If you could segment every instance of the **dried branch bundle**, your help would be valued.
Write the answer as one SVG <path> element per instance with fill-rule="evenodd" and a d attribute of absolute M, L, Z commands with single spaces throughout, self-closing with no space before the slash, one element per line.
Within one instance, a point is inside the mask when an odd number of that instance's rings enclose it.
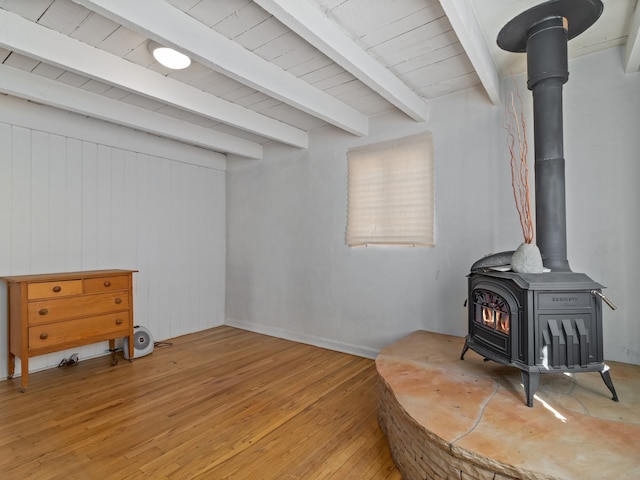
<path fill-rule="evenodd" d="M 528 146 L 526 132 L 526 121 L 524 117 L 522 99 L 516 85 L 515 94 L 511 91 L 511 97 L 505 108 L 506 112 L 504 126 L 507 133 L 507 141 L 509 150 L 513 192 L 525 243 L 532 244 L 534 237 L 534 228 L 530 200 L 529 172 L 527 159 L 528 155 Z"/>

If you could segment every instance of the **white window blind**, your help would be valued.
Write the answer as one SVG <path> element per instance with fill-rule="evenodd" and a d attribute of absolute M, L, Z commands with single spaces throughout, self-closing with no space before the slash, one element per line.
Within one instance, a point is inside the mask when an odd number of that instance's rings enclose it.
<path fill-rule="evenodd" d="M 349 150 L 347 154 L 348 162 L 348 204 L 346 242 L 349 246 L 372 245 L 411 245 L 434 246 L 433 156 L 432 135 L 427 133 Z"/>

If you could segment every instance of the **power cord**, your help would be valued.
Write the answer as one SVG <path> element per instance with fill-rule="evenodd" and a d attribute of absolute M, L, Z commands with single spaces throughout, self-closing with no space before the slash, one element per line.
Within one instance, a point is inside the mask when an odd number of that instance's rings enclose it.
<path fill-rule="evenodd" d="M 79 362 L 79 358 L 77 353 L 73 353 L 69 358 L 63 358 L 58 365 L 58 368 L 61 368 L 75 365 Z"/>
<path fill-rule="evenodd" d="M 63 358 L 58 365 L 58 368 L 61 368 L 76 365 L 79 361 L 79 357 L 77 353 L 73 353 L 69 358 Z M 112 349 L 109 349 L 109 351 L 112 355 L 112 361 L 111 366 L 114 366 L 118 364 L 118 359 L 116 353 L 123 350 L 123 348 L 116 348 Z M 172 346 L 173 342 L 159 341 L 154 342 L 154 347 L 159 348 L 159 347 Z"/>
<path fill-rule="evenodd" d="M 114 366 L 118 364 L 118 359 L 116 355 L 117 352 L 124 351 L 124 348 L 116 348 L 112 349 L 109 349 L 109 353 L 110 351 L 112 355 L 112 361 L 111 365 Z M 154 347 L 159 348 L 159 347 L 172 346 L 173 344 L 174 343 L 163 341 L 157 341 L 155 342 L 154 343 Z"/>
<path fill-rule="evenodd" d="M 112 361 L 111 366 L 114 366 L 118 364 L 118 359 L 116 355 L 117 352 L 119 351 L 123 351 L 123 348 L 115 348 L 113 349 L 109 349 L 109 353 L 110 351 L 112 355 Z"/>

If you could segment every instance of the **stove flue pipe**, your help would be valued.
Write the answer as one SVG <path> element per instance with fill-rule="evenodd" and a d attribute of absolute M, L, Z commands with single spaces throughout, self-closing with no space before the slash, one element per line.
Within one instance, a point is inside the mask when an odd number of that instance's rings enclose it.
<path fill-rule="evenodd" d="M 563 121 L 562 94 L 563 84 L 568 81 L 567 34 L 564 26 L 564 19 L 560 17 L 552 17 L 533 26 L 529 34 L 527 45 L 528 88 L 532 91 L 533 99 L 535 164 L 536 238 L 536 242 L 541 251 L 544 266 L 554 271 L 570 271 L 567 253 L 565 182 L 565 165 L 563 143 Z"/>
<path fill-rule="evenodd" d="M 567 253 L 565 182 L 565 166 L 563 142 L 563 124 L 562 89 L 568 78 L 567 41 L 584 31 L 598 19 L 603 9 L 601 0 L 553 0 L 531 8 L 511 20 L 500 32 L 497 40 L 500 47 L 508 51 L 527 53 L 528 88 L 533 92 L 535 171 L 536 242 L 541 252 L 544 266 L 556 272 L 570 272 Z"/>

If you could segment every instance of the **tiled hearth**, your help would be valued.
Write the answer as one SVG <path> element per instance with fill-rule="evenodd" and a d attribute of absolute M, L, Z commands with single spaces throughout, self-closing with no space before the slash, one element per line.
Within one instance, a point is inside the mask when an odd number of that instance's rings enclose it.
<path fill-rule="evenodd" d="M 405 480 L 423 479 L 505 480 L 509 479 L 616 480 L 640 478 L 640 366 L 607 361 L 620 401 L 614 403 L 598 372 L 581 373 L 573 376 L 561 374 L 542 375 L 532 408 L 526 406 L 519 370 L 492 362 L 486 362 L 474 352 L 468 352 L 464 361 L 459 360 L 464 338 L 419 331 L 380 351 L 376 361 L 380 379 L 379 398 L 379 421 L 387 436 L 394 459 Z"/>

